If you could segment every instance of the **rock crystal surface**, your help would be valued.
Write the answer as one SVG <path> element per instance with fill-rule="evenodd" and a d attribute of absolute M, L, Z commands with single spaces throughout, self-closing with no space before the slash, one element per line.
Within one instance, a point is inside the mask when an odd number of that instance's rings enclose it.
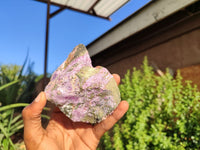
<path fill-rule="evenodd" d="M 87 50 L 84 45 L 80 44 L 80 45 L 76 46 L 73 51 L 69 54 L 68 58 L 61 64 L 53 74 L 48 85 L 46 86 L 45 91 L 47 99 L 59 107 L 62 112 L 74 122 L 84 122 L 93 124 L 101 121 L 107 117 L 116 108 L 120 101 L 120 93 L 116 82 L 113 77 L 106 68 L 102 67 L 98 67 L 94 68 L 92 65 L 90 57 Z"/>

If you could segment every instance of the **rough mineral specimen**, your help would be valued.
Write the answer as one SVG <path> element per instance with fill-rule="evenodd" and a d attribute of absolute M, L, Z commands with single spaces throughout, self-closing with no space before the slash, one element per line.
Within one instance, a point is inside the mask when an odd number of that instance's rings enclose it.
<path fill-rule="evenodd" d="M 101 121 L 107 117 L 116 108 L 120 101 L 120 93 L 118 88 L 116 82 L 113 77 L 106 68 L 100 67 L 93 68 L 92 66 L 90 57 L 84 45 L 81 44 L 74 48 L 74 49 L 69 55 L 67 59 L 57 69 L 53 74 L 48 85 L 46 86 L 45 91 L 47 99 L 59 107 L 62 112 L 74 122 L 84 122 L 93 124 Z"/>

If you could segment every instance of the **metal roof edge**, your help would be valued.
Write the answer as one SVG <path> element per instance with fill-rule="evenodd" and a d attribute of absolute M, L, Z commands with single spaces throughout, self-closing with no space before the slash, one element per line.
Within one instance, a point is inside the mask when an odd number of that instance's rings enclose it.
<path fill-rule="evenodd" d="M 177 1 L 171 0 L 166 0 L 168 1 L 160 0 L 154 0 L 149 3 L 131 15 L 114 27 L 89 44 L 88 43 L 87 48 L 91 57 L 110 47 L 123 40 L 144 29 L 153 24 L 160 21 L 168 16 L 173 14 L 178 11 L 198 1 L 199 0 L 189 0 L 191 1 L 185 0 L 175 0 Z"/>
<path fill-rule="evenodd" d="M 90 48 L 90 45 L 91 47 L 94 43 L 95 45 L 95 41 L 96 42 L 105 36 L 110 33 L 114 30 L 116 30 L 114 29 L 119 27 L 119 26 L 127 21 L 132 17 L 141 11 L 151 3 L 155 0 L 151 0 L 151 1 L 142 7 L 141 8 L 130 15 L 123 20 L 121 21 L 113 27 L 101 35 L 95 39 L 85 47 Z"/>

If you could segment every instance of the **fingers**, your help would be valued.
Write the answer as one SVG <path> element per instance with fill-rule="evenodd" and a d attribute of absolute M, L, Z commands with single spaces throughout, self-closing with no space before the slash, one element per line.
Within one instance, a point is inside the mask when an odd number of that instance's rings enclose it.
<path fill-rule="evenodd" d="M 117 83 L 118 86 L 120 82 L 120 76 L 117 74 L 112 74 Z M 101 66 L 97 66 L 94 68 L 101 68 Z"/>
<path fill-rule="evenodd" d="M 127 112 L 128 108 L 129 107 L 128 102 L 124 101 L 121 101 L 120 103 L 113 113 L 104 120 L 98 124 L 94 126 L 93 131 L 97 138 L 98 139 L 100 139 L 103 134 L 111 128 L 112 128 L 115 123 L 120 119 L 122 119 L 120 118 L 124 116 L 123 115 Z M 112 74 L 117 84 L 118 86 L 120 82 L 120 76 L 117 74 Z M 99 66 L 95 67 L 97 68 L 101 67 Z"/>
<path fill-rule="evenodd" d="M 59 108 L 58 107 L 54 107 L 53 112 L 53 113 L 57 113 L 61 112 Z"/>
<path fill-rule="evenodd" d="M 122 118 L 127 111 L 129 106 L 128 102 L 125 101 L 121 101 L 117 108 L 115 109 L 113 113 L 104 120 L 98 124 L 94 126 L 94 131 L 93 131 L 97 138 L 100 139 L 103 134 L 114 126 L 115 123 Z"/>
<path fill-rule="evenodd" d="M 120 82 L 120 76 L 117 74 L 112 74 L 114 78 L 117 83 L 118 86 Z"/>
<path fill-rule="evenodd" d="M 22 111 L 23 118 L 24 124 L 24 133 L 25 139 L 28 135 L 30 137 L 38 133 L 39 134 L 44 131 L 43 130 L 41 123 L 41 114 L 44 107 L 46 103 L 46 99 L 45 94 L 44 92 L 41 92 L 33 102 Z"/>

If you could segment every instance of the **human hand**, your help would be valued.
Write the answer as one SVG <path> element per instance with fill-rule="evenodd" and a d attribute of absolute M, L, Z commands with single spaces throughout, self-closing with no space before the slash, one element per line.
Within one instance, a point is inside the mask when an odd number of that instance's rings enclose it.
<path fill-rule="evenodd" d="M 113 113 L 100 123 L 93 125 L 87 123 L 77 122 L 72 121 L 67 117 L 57 108 L 52 112 L 51 118 L 48 125 L 46 129 L 43 128 L 41 124 L 41 114 L 42 110 L 46 104 L 46 100 L 45 93 L 41 92 L 38 96 L 30 105 L 25 108 L 22 113 L 24 122 L 24 140 L 27 150 L 94 150 L 96 149 L 101 138 L 105 132 L 112 128 L 115 123 L 127 112 L 129 106 L 126 101 L 121 101 L 117 108 L 115 109 Z M 113 75 L 118 85 L 120 81 L 120 76 L 115 74 Z"/>

